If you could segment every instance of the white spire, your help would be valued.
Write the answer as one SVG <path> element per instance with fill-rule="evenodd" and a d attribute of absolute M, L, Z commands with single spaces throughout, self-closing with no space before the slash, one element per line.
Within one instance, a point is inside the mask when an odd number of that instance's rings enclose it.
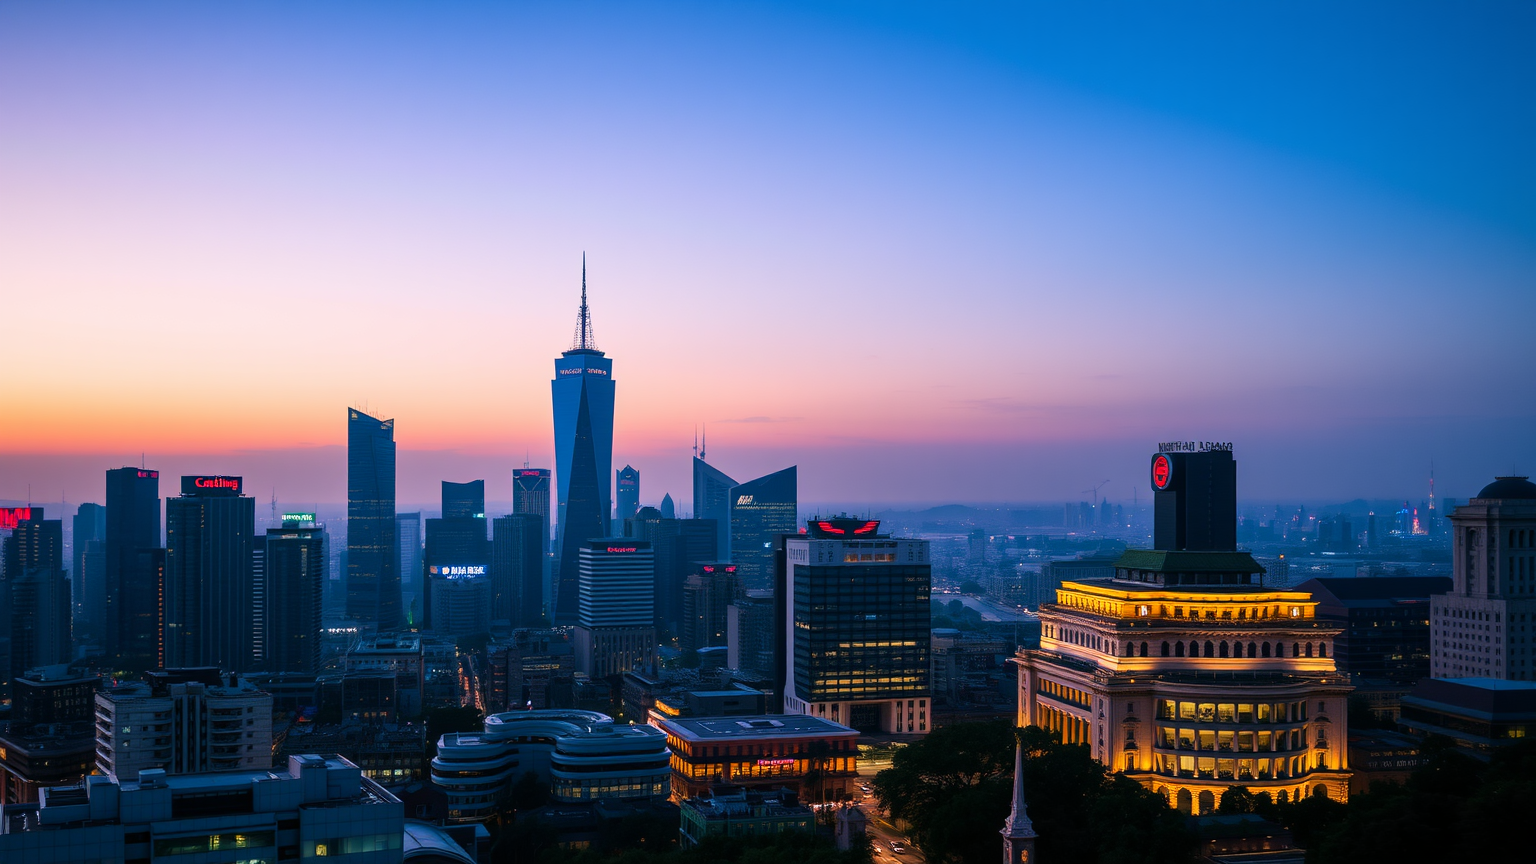
<path fill-rule="evenodd" d="M 1002 832 L 1006 838 L 1013 840 L 1033 838 L 1037 836 L 1028 817 L 1023 782 L 1023 764 L 1022 743 L 1018 742 L 1016 746 L 1012 809 Z"/>

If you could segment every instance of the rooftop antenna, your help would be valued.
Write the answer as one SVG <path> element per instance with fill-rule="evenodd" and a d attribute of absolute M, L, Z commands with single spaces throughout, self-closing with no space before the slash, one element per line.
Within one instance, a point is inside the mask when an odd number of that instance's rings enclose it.
<path fill-rule="evenodd" d="M 1431 460 L 1429 478 L 1429 492 L 1428 511 L 1431 513 L 1435 512 L 1436 508 L 1434 490 L 1434 469 L 1433 460 Z"/>
<path fill-rule="evenodd" d="M 525 449 L 525 459 L 524 468 L 526 469 L 530 467 L 531 455 L 531 449 Z"/>
<path fill-rule="evenodd" d="M 141 470 L 145 469 L 146 465 L 145 454 L 141 450 Z"/>
<path fill-rule="evenodd" d="M 696 423 L 695 430 L 695 434 L 693 446 L 693 454 L 695 458 L 699 458 L 699 441 L 698 428 Z"/>
<path fill-rule="evenodd" d="M 275 487 L 273 487 L 270 507 L 271 509 L 271 520 L 274 524 L 278 524 L 277 509 L 277 500 L 275 494 Z"/>
<path fill-rule="evenodd" d="M 573 340 L 572 350 L 597 350 L 593 333 L 587 299 L 585 253 L 583 253 L 582 264 L 582 286 L 581 303 L 578 314 L 578 322 L 575 336 Z"/>
<path fill-rule="evenodd" d="M 698 456 L 700 460 L 706 460 L 707 442 L 707 422 L 704 426 L 704 433 Z"/>

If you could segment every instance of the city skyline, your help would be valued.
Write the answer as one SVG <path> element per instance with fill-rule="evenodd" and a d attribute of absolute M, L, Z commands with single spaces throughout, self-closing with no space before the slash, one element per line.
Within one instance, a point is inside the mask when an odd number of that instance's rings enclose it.
<path fill-rule="evenodd" d="M 461 7 L 452 14 L 282 8 L 256 21 L 233 11 L 103 11 L 86 27 L 49 6 L 0 11 L 0 77 L 36 83 L 0 93 L 10 123 L 0 134 L 0 264 L 13 354 L 29 358 L 29 374 L 0 381 L 8 422 L 0 425 L 0 498 L 100 500 L 101 470 L 150 460 L 172 474 L 235 473 L 287 500 L 340 501 L 338 406 L 399 419 L 401 501 L 430 501 L 438 479 L 501 481 L 522 459 L 553 465 L 543 363 L 564 343 L 579 254 L 589 251 L 600 341 L 625 364 L 614 455 L 683 503 L 693 427 L 711 425 L 718 459 L 737 477 L 801 465 L 804 500 L 903 502 L 1069 500 L 1108 477 L 1117 501 L 1138 481 L 1145 446 L 1173 435 L 1236 441 L 1244 457 L 1244 495 L 1256 499 L 1418 496 L 1432 460 L 1446 494 L 1467 495 L 1493 474 L 1533 472 L 1534 347 L 1521 328 L 1536 308 L 1536 177 L 1527 165 L 1536 125 L 1517 83 L 1536 72 L 1520 40 L 1536 11 L 1511 3 L 1465 17 L 1367 4 L 1329 17 L 1286 17 L 1263 5 L 1211 14 L 974 9 L 937 21 L 922 9 L 788 6 L 727 11 Z M 187 371 L 164 345 L 191 333 L 234 343 Z M 832 373 L 861 381 L 858 393 L 794 386 Z M 938 463 L 943 476 L 890 480 L 903 466 Z M 730 349 L 699 356 L 702 334 L 733 333 Z"/>

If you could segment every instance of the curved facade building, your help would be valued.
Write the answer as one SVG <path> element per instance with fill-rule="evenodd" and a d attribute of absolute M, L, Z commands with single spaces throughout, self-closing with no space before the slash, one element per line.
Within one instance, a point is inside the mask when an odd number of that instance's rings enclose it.
<path fill-rule="evenodd" d="M 458 823 L 489 820 L 513 783 L 530 771 L 551 787 L 554 800 L 570 802 L 609 799 L 643 799 L 668 797 L 670 776 L 669 755 L 664 734 L 650 726 L 616 726 L 610 716 L 595 712 L 568 710 L 506 712 L 487 717 L 481 733 L 451 733 L 440 738 L 438 756 L 432 761 L 432 781 L 448 795 L 448 820 Z"/>

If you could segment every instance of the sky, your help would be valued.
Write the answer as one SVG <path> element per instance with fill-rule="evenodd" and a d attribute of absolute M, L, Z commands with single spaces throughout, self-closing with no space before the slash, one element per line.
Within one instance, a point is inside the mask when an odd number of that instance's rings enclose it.
<path fill-rule="evenodd" d="M 0 344 L 12 373 L 0 377 L 0 500 L 101 500 L 104 468 L 141 462 L 169 473 L 234 473 L 285 501 L 343 501 L 346 407 L 397 419 L 401 502 L 432 502 L 439 480 L 487 479 L 489 498 L 509 499 L 512 466 L 552 464 L 551 360 L 571 344 L 585 253 L 596 340 L 613 360 L 618 395 L 614 462 L 641 470 L 643 502 L 669 491 L 686 511 L 694 430 L 707 426 L 710 461 L 740 480 L 798 463 L 802 501 L 859 504 L 1069 500 L 1145 496 L 1147 461 L 1159 440 L 1233 441 L 1245 500 L 1422 499 L 1433 463 L 1439 494 L 1468 497 L 1495 474 L 1536 472 L 1536 3 L 393 3 L 261 4 L 8 2 L 0 6 Z"/>

